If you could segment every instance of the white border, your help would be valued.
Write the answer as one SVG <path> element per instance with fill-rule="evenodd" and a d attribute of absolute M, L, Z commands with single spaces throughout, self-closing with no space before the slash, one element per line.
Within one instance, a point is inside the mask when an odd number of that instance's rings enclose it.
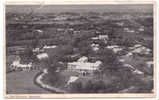
<path fill-rule="evenodd" d="M 158 21 L 159 18 L 157 16 L 157 22 L 156 20 L 157 24 L 157 28 L 156 26 L 157 30 L 156 34 L 157 38 L 157 54 L 156 58 L 157 56 L 156 62 L 158 63 L 156 64 L 157 70 L 156 68 L 157 72 L 157 81 L 156 79 L 157 86 L 158 88 L 159 83 L 158 78 L 159 73 L 158 75 L 159 67 L 158 69 L 159 62 L 158 58 L 159 54 L 159 46 L 158 48 L 159 38 L 158 40 L 159 36 L 158 33 L 159 27 L 158 23 L 159 19 Z M 1 40 L 0 45 L 1 47 L 0 52 L 0 56 L 1 54 L 0 59 L 1 68 L 2 68 L 4 64 L 3 63 L 3 44 L 4 46 L 3 42 L 3 38 L 4 36 L 2 35 L 5 35 L 1 33 L 5 32 L 2 30 L 4 30 L 3 28 L 3 24 L 0 24 L 1 28 L 0 26 L 0 42 Z M 58 4 L 60 4 L 62 2 L 67 2 L 65 3 L 69 2 L 73 2 L 76 3 L 75 0 L 62 0 L 58 0 L 58 2 L 56 1 L 52 1 Z M 3 12 L 3 5 L 5 1 L 2 1 L 0 0 L 0 12 Z M 0 92 L 0 98 L 1 96 L 3 100 L 3 87 L 2 83 L 4 82 L 1 81 L 1 87 L 0 87 L 2 90 Z M 34 0 L 34 2 L 43 3 L 45 4 L 46 2 L 46 0 L 39 0 Z M 1 75 L 0 76 L 1 80 L 3 79 L 3 69 L 0 70 Z M 79 1 L 81 1 L 79 2 L 84 1 L 83 3 L 88 2 L 90 2 L 90 0 L 76 0 L 77 2 Z M 0 18 L 0 22 L 3 22 L 3 13 L 0 13 L 1 14 Z M 150 100 L 157 100 L 157 98 L 145 98 L 145 99 Z M 157 1 L 157 11 L 159 11 L 158 8 L 159 3 Z M 114 4 L 116 1 L 124 1 L 122 0 L 114 0 Z M 157 97 L 158 97 L 159 88 L 158 90 L 157 88 Z M 98 0 L 99 3 L 101 1 L 102 2 L 106 0 Z M 94 2 L 97 0 L 92 0 L 91 2 L 93 5 L 93 1 Z M 136 100 L 141 99 L 142 99 L 144 98 L 135 98 Z M 22 2 L 22 0 L 15 0 L 14 1 L 18 1 Z M 150 0 L 144 0 L 145 1 L 151 2 L 150 1 Z M 9 1 L 13 1 L 13 0 L 7 0 Z M 116 98 L 114 99 L 112 100 L 114 100 L 118 99 Z M 29 0 L 27 1 L 31 1 L 33 0 Z M 157 15 L 158 16 L 159 16 L 158 12 Z M 129 98 L 125 98 L 123 99 L 127 99 Z M 47 1 L 51 1 L 49 0 L 47 0 Z M 133 0 L 129 1 L 131 2 Z M 111 0 L 107 0 L 109 1 Z M 144 1 L 142 0 L 140 0 L 142 1 Z M 77 4 L 79 4 L 78 2 Z M 94 4 L 96 4 L 95 2 Z M 130 98 L 128 99 L 130 100 Z"/>

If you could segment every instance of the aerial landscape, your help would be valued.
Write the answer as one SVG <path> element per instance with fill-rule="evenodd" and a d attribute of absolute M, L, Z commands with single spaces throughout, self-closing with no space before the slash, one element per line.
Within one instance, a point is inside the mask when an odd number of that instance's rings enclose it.
<path fill-rule="evenodd" d="M 143 5 L 48 5 L 44 6 L 32 5 L 7 5 L 6 8 L 6 61 L 6 94 L 45 94 L 58 93 L 56 94 L 65 93 L 154 93 L 154 66 L 153 53 L 154 49 L 153 12 L 153 5 L 147 4 Z"/>

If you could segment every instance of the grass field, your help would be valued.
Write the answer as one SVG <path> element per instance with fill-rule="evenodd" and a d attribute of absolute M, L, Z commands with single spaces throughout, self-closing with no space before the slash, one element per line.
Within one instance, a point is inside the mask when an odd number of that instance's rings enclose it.
<path fill-rule="evenodd" d="M 45 94 L 49 93 L 49 92 L 39 87 L 35 84 L 34 83 L 34 78 L 38 72 L 39 71 L 34 71 L 26 72 L 22 71 L 20 72 L 13 72 L 6 74 L 6 79 L 7 93 L 10 94 L 37 94 L 44 93 L 42 94 L 47 93 Z"/>

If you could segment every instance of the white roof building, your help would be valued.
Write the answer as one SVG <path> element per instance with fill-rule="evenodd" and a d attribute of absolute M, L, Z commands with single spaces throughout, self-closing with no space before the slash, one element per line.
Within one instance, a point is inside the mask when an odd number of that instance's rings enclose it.
<path fill-rule="evenodd" d="M 127 28 L 124 28 L 124 31 L 131 33 L 134 33 L 135 31 L 131 29 Z"/>
<path fill-rule="evenodd" d="M 135 74 L 143 75 L 145 73 L 137 69 L 132 72 Z"/>
<path fill-rule="evenodd" d="M 88 62 L 88 58 L 84 56 L 79 59 L 78 58 L 78 62 Z"/>
<path fill-rule="evenodd" d="M 97 70 L 98 69 L 98 65 L 94 63 L 87 63 L 89 62 L 85 63 L 77 62 L 71 62 L 73 63 L 68 63 L 68 66 L 72 66 L 71 67 L 71 69 L 84 70 Z M 69 68 L 70 67 L 68 67 L 68 68 Z"/>
<path fill-rule="evenodd" d="M 150 54 L 151 51 L 152 50 L 146 47 L 141 45 L 141 44 L 137 44 L 132 47 L 130 47 L 128 48 L 132 51 L 129 52 L 133 53 L 144 54 Z"/>
<path fill-rule="evenodd" d="M 143 46 L 138 48 L 137 48 L 132 51 L 134 53 L 149 54 L 151 50 Z"/>
<path fill-rule="evenodd" d="M 90 38 L 93 40 L 99 40 L 97 39 L 105 40 L 103 39 L 108 40 L 109 39 L 108 35 L 100 35 L 98 36 Z"/>
<path fill-rule="evenodd" d="M 109 40 L 108 35 L 99 35 L 99 37 L 98 35 L 99 39 L 104 39 L 108 40 L 108 38 Z"/>
<path fill-rule="evenodd" d="M 37 57 L 40 61 L 41 60 L 47 58 L 48 58 L 48 54 L 46 53 L 40 53 L 42 54 L 38 54 Z"/>
<path fill-rule="evenodd" d="M 117 48 L 120 46 L 116 45 L 112 45 L 110 46 L 105 47 L 109 49 Z"/>
<path fill-rule="evenodd" d="M 98 51 L 99 49 L 99 47 L 92 47 L 93 52 L 94 51 Z"/>
<path fill-rule="evenodd" d="M 99 49 L 99 44 L 93 44 L 95 43 L 91 44 L 92 50 L 94 51 L 98 51 Z"/>
<path fill-rule="evenodd" d="M 46 45 L 42 48 L 47 49 L 56 48 L 57 46 L 56 45 L 48 46 Z"/>
<path fill-rule="evenodd" d="M 64 16 L 58 16 L 55 18 L 53 19 L 58 21 L 62 20 L 66 20 L 68 18 Z"/>
<path fill-rule="evenodd" d="M 153 63 L 154 65 L 153 61 L 147 61 L 146 63 L 147 67 L 151 68 L 152 66 L 153 68 Z"/>
<path fill-rule="evenodd" d="M 130 52 L 125 55 L 128 57 L 132 57 L 134 55 L 132 54 L 134 53 Z"/>
<path fill-rule="evenodd" d="M 31 51 L 35 52 L 39 52 L 40 50 L 40 48 L 36 48 Z"/>
<path fill-rule="evenodd" d="M 94 40 L 98 40 L 100 38 L 96 37 L 93 37 L 90 39 Z"/>
<path fill-rule="evenodd" d="M 99 69 L 99 66 L 103 63 L 101 61 L 97 61 L 94 63 L 88 62 L 88 58 L 87 57 L 83 57 L 81 58 L 76 62 L 71 62 L 67 63 L 67 66 L 69 70 L 73 70 L 82 71 L 94 71 Z"/>
<path fill-rule="evenodd" d="M 116 24 L 119 26 L 123 26 L 124 24 L 124 22 L 117 22 Z"/>
<path fill-rule="evenodd" d="M 71 76 L 68 81 L 67 84 L 68 85 L 71 83 L 75 82 L 79 77 L 75 76 Z"/>
<path fill-rule="evenodd" d="M 40 30 L 34 30 L 37 32 L 42 33 L 44 31 Z"/>
<path fill-rule="evenodd" d="M 141 31 L 144 31 L 144 26 L 142 26 L 137 30 Z"/>
<path fill-rule="evenodd" d="M 129 49 L 133 49 L 143 46 L 140 44 L 136 44 L 132 47 L 129 47 Z"/>
<path fill-rule="evenodd" d="M 108 46 L 105 48 L 110 49 L 115 53 L 117 53 L 123 50 L 123 48 L 118 46 L 119 45 L 110 45 L 112 46 Z"/>

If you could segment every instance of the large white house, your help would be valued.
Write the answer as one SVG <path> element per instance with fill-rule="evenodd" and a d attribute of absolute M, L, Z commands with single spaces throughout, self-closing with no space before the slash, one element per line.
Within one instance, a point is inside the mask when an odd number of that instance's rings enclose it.
<path fill-rule="evenodd" d="M 71 62 L 67 63 L 67 69 L 73 71 L 75 71 L 81 73 L 92 73 L 97 70 L 99 70 L 99 68 L 102 63 L 101 61 L 96 61 L 95 63 L 89 62 L 88 63 L 88 58 L 86 57 L 82 57 L 76 62 Z M 83 60 L 84 61 L 81 60 L 82 58 Z"/>

